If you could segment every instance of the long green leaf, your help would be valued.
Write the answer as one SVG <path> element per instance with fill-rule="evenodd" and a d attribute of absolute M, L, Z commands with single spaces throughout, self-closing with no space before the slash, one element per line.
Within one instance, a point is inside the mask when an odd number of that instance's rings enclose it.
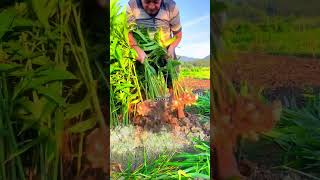
<path fill-rule="evenodd" d="M 93 117 L 87 120 L 81 121 L 75 125 L 69 128 L 68 131 L 68 132 L 75 133 L 84 133 L 84 132 L 89 130 L 93 128 L 96 124 L 96 117 Z"/>

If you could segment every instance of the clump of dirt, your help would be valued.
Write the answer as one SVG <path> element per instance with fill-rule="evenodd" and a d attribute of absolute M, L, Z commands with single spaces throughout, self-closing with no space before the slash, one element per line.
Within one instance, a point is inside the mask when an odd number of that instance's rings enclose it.
<path fill-rule="evenodd" d="M 251 85 L 272 89 L 282 87 L 298 87 L 302 88 L 305 86 L 320 86 L 320 60 L 285 56 L 278 56 L 262 54 L 244 53 L 239 53 L 231 55 L 233 56 L 232 60 L 224 63 L 222 67 L 225 72 L 230 78 L 232 81 L 239 82 L 245 80 Z"/>
<path fill-rule="evenodd" d="M 90 163 L 92 168 L 96 169 L 101 168 L 106 173 L 108 173 L 108 168 L 106 163 L 104 163 L 108 161 L 108 145 L 106 140 L 107 136 L 106 137 L 106 132 L 103 132 L 101 128 L 96 128 L 87 136 L 85 150 L 86 156 Z"/>
<path fill-rule="evenodd" d="M 159 101 L 147 100 L 142 102 L 137 105 L 137 113 L 133 120 L 133 124 L 143 129 L 150 130 L 157 132 L 159 132 L 160 128 L 164 125 L 170 125 L 173 130 L 179 130 L 180 126 L 179 120 L 178 118 L 179 114 L 178 110 L 182 108 L 183 110 L 186 105 L 190 105 L 196 102 L 197 96 L 193 94 L 189 93 L 184 93 L 175 99 L 169 98 L 171 99 L 157 100 Z"/>
<path fill-rule="evenodd" d="M 247 180 L 307 180 L 312 179 L 292 171 L 288 171 L 278 170 L 271 169 L 265 166 L 259 166 L 256 164 L 249 161 L 241 161 L 239 167 L 241 171 L 242 169 L 242 173 L 243 175 L 243 171 L 246 170 L 250 171 L 247 175 Z"/>
<path fill-rule="evenodd" d="M 174 152 L 187 152 L 193 150 L 192 138 L 197 137 L 203 140 L 209 141 L 209 136 L 210 126 L 208 121 L 206 124 L 200 124 L 196 115 L 186 113 L 185 117 L 181 119 L 177 118 L 177 109 L 179 105 L 185 106 L 185 105 L 194 103 L 196 100 L 195 95 L 185 94 L 175 100 L 167 99 L 155 101 L 148 100 L 138 104 L 136 115 L 133 120 L 134 126 L 118 127 L 111 130 L 111 162 L 120 165 L 121 169 L 126 169 L 128 162 L 132 163 L 131 169 L 134 169 L 144 161 L 144 153 L 147 153 L 147 159 L 149 160 L 158 157 L 161 153 Z M 120 170 L 120 168 L 114 168 Z"/>
<path fill-rule="evenodd" d="M 82 137 L 84 142 L 82 154 L 81 159 L 81 165 L 80 170 L 78 175 L 78 158 L 74 156 L 79 150 L 78 143 L 74 142 L 81 142 L 81 137 L 71 134 L 66 131 L 63 135 L 62 144 L 60 150 L 62 156 L 63 166 L 63 177 L 66 179 L 74 179 L 89 180 L 98 178 L 99 179 L 106 179 L 108 172 L 108 164 L 104 163 L 109 161 L 108 154 L 109 154 L 108 149 L 109 143 L 108 145 L 106 133 L 100 128 L 96 128 L 87 135 Z"/>
<path fill-rule="evenodd" d="M 250 180 L 260 179 L 265 180 L 270 180 L 268 179 L 277 180 L 293 180 L 312 179 L 297 173 L 293 171 L 277 168 L 272 168 L 283 164 L 282 161 L 284 150 L 280 146 L 273 142 L 271 142 L 265 139 L 263 139 L 256 143 L 252 143 L 249 141 L 245 141 L 243 145 L 242 153 L 242 159 L 246 159 L 239 162 L 239 167 L 241 174 L 245 175 Z M 260 150 L 263 149 L 263 151 Z"/>

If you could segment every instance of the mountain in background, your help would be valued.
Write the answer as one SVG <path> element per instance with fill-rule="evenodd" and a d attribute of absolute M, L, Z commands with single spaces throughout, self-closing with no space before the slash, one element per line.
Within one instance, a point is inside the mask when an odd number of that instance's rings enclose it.
<path fill-rule="evenodd" d="M 185 56 L 181 56 L 177 55 L 178 58 L 183 62 L 190 62 L 196 60 L 198 59 L 196 58 L 194 58 Z"/>
<path fill-rule="evenodd" d="M 202 59 L 189 57 L 183 56 L 178 56 L 182 62 L 189 63 L 195 66 L 209 66 L 210 64 L 210 55 L 206 56 L 206 57 Z"/>
<path fill-rule="evenodd" d="M 210 64 L 210 55 L 206 56 L 205 58 L 196 60 L 191 62 L 194 66 L 209 66 Z"/>
<path fill-rule="evenodd" d="M 292 15 L 297 16 L 319 16 L 320 0 L 310 0 L 306 1 L 300 0 L 225 0 L 226 3 L 229 4 L 229 8 L 228 13 L 230 17 L 244 17 L 248 18 L 258 14 L 264 15 L 277 16 L 288 16 Z"/>

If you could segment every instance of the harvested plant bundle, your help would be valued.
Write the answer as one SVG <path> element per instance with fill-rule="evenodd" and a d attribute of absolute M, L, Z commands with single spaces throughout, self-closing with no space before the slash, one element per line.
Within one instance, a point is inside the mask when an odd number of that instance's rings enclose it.
<path fill-rule="evenodd" d="M 141 29 L 135 28 L 133 31 L 134 36 L 138 44 L 142 49 L 142 50 L 146 52 L 148 57 L 145 60 L 143 64 L 144 66 L 144 75 L 140 80 L 141 85 L 144 89 L 146 96 L 147 99 L 154 99 L 160 97 L 164 97 L 166 92 L 165 89 L 165 85 L 164 81 L 159 80 L 163 77 L 163 75 L 160 70 L 157 73 L 156 69 L 158 70 L 162 69 L 159 64 L 160 61 L 164 58 L 166 54 L 166 50 L 155 40 L 150 37 L 147 29 Z"/>
<path fill-rule="evenodd" d="M 185 92 L 185 90 L 181 85 L 179 82 L 178 73 L 177 68 L 178 70 L 178 67 L 181 63 L 177 60 L 169 59 L 167 63 L 166 70 L 167 68 L 167 73 L 172 77 L 172 81 L 174 93 L 174 96 L 178 98 Z"/>

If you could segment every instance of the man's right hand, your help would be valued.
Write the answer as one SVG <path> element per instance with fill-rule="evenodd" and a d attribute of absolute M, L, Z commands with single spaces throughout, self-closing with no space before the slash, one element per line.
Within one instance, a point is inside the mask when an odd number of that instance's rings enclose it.
<path fill-rule="evenodd" d="M 146 54 L 140 47 L 136 46 L 134 48 L 138 55 L 137 60 L 141 63 L 143 64 L 145 59 L 147 56 Z"/>

